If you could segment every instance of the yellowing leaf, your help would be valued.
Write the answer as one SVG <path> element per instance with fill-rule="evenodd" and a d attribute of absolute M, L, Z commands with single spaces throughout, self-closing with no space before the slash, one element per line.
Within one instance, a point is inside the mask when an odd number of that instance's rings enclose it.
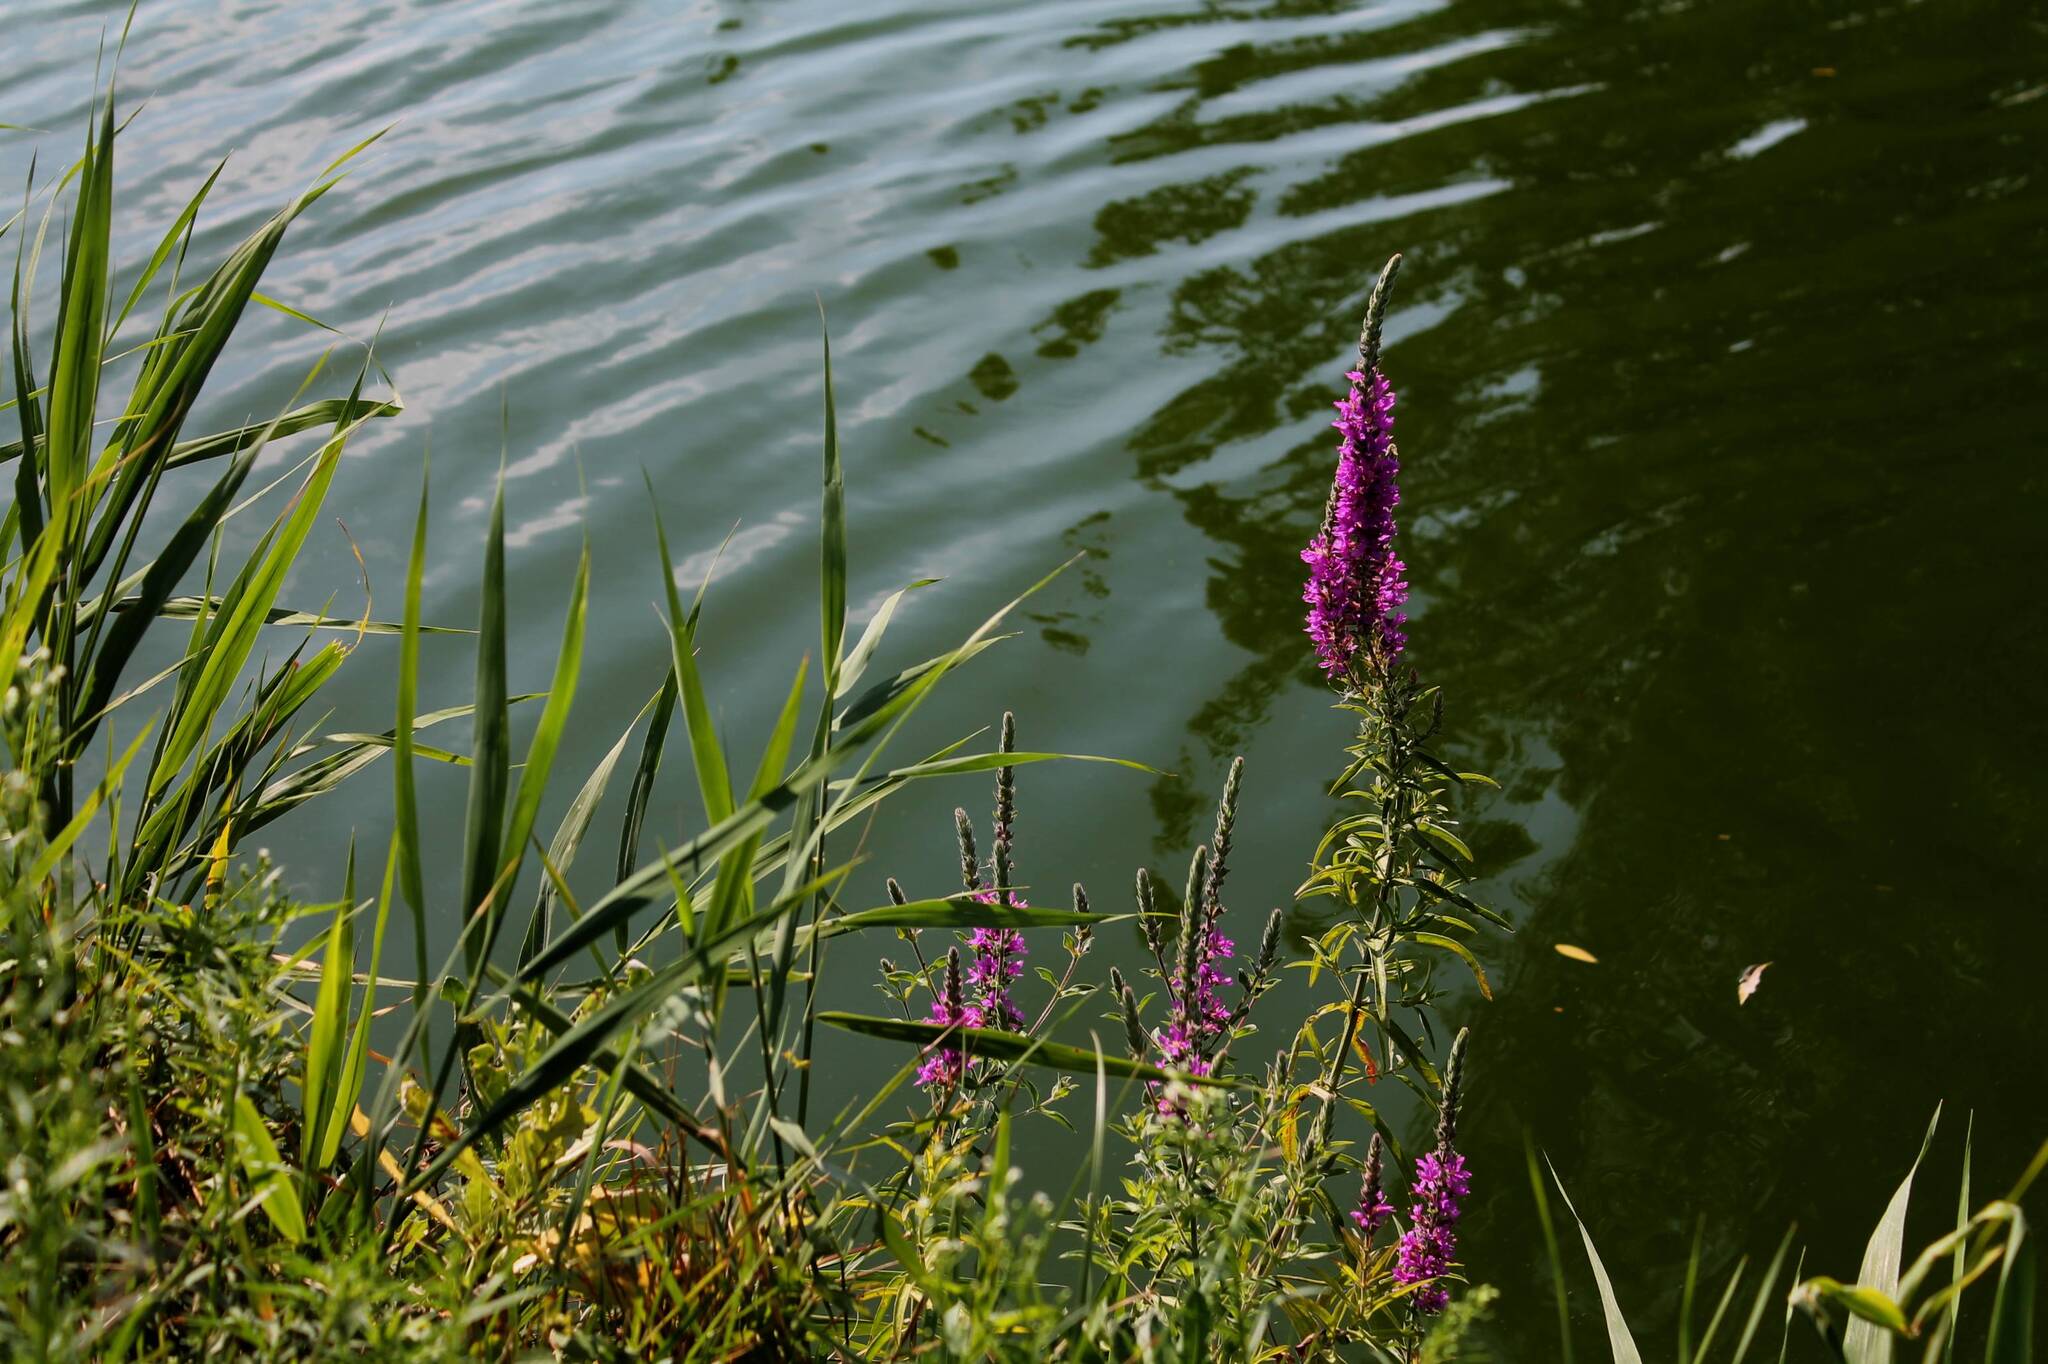
<path fill-rule="evenodd" d="M 1598 958 L 1588 950 L 1571 944 L 1559 943 L 1554 945 L 1557 953 L 1569 959 L 1588 964 L 1597 964 Z"/>

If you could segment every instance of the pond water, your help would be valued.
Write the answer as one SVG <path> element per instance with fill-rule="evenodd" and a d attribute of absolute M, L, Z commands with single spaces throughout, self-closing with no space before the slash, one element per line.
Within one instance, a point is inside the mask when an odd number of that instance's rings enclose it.
<path fill-rule="evenodd" d="M 2043 500 L 2048 358 L 2048 36 L 2031 5 L 1274 0 L 787 0 L 781 3 L 304 6 L 159 0 L 142 8 L 120 69 L 125 98 L 150 97 L 123 142 L 124 246 L 133 261 L 221 154 L 234 153 L 199 242 L 208 261 L 340 150 L 396 124 L 288 240 L 268 292 L 379 349 L 411 411 L 353 448 L 291 600 L 360 611 L 359 545 L 379 614 L 395 616 L 423 453 L 433 451 L 431 619 L 469 622 L 492 472 L 507 463 L 516 689 L 544 687 L 578 546 L 591 541 L 598 594 L 567 769 L 586 772 L 658 685 L 665 659 L 644 471 L 694 582 L 731 529 L 706 611 L 704 667 L 744 763 L 815 631 L 820 301 L 832 323 L 860 614 L 909 579 L 937 577 L 892 632 L 892 658 L 923 657 L 1072 553 L 1092 555 L 1027 605 L 1021 634 L 965 672 L 919 720 L 928 747 L 1017 710 L 1024 745 L 1123 754 L 1178 775 L 1040 766 L 1024 773 L 1020 874 L 1051 902 L 1075 879 L 1121 910 L 1134 866 L 1179 867 L 1233 752 L 1250 764 L 1235 883 L 1244 930 L 1291 894 L 1325 819 L 1345 726 L 1316 684 L 1300 629 L 1298 549 L 1317 520 L 1333 449 L 1327 423 L 1371 279 L 1391 251 L 1406 253 L 1385 364 L 1399 391 L 1414 663 L 1447 690 L 1452 752 L 1505 786 L 1471 814 L 1487 892 L 1521 927 L 1481 947 L 1497 998 L 1456 1003 L 1475 1036 L 1467 1141 L 1480 1182 L 1465 1247 L 1475 1274 L 1506 1289 L 1498 1326 L 1513 1358 L 1555 1350 L 1547 1275 L 1523 1168 L 1523 1131 L 1553 1158 L 1595 1229 L 1631 1317 L 1664 1330 L 1697 1214 L 1715 1274 L 1799 1222 L 1811 1265 L 1846 1277 L 1937 1100 L 1949 1104 L 1924 1210 L 1950 1208 L 1964 1114 L 1975 1111 L 1979 1190 L 2001 1188 L 2043 1133 L 2047 844 Z M 49 131 L 0 134 L 6 183 L 73 154 L 108 7 L 31 0 L 10 8 L 0 119 Z M 987 809 L 980 780 L 908 803 L 867 837 L 866 896 L 891 872 L 917 893 L 948 886 L 950 806 Z M 277 411 L 326 338 L 265 313 L 216 387 L 208 426 Z M 270 840 L 300 882 L 332 891 L 349 829 L 381 848 L 382 776 Z M 374 641 L 351 663 L 336 725 L 383 727 L 394 651 Z M 828 1091 L 897 1064 L 887 1046 L 837 1039 Z M 467 656 L 430 647 L 425 705 L 467 697 Z M 649 843 L 702 826 L 692 798 L 669 783 Z M 460 774 L 432 774 L 435 834 L 456 846 Z M 1598 1349 L 1598 1311 L 1573 1253 L 1581 1349 Z M 1738 974 L 1768 960 L 1760 991 L 1738 1007 Z M 879 1003 L 848 977 L 834 1005 Z M 1115 934 L 1092 965 L 1138 954 Z"/>

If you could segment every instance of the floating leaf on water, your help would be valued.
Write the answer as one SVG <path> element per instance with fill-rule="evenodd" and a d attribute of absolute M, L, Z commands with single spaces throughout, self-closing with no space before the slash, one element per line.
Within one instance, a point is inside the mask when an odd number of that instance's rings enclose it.
<path fill-rule="evenodd" d="M 1772 963 L 1768 961 L 1749 966 L 1743 971 L 1737 985 L 1738 1004 L 1745 1004 L 1758 988 L 1764 971 Z"/>
<path fill-rule="evenodd" d="M 1569 959 L 1588 964 L 1597 964 L 1598 959 L 1593 953 L 1575 945 L 1563 943 L 1554 944 L 1557 953 Z"/>

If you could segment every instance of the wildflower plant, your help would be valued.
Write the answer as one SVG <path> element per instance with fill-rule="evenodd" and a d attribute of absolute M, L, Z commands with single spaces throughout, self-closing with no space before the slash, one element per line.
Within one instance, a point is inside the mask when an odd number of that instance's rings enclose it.
<path fill-rule="evenodd" d="M 1332 925 L 1311 943 L 1310 969 L 1348 984 L 1334 1047 L 1304 1029 L 1306 1049 L 1320 1061 L 1318 1087 L 1325 1096 L 1307 1141 L 1314 1152 L 1331 1144 L 1339 1106 L 1356 1105 L 1384 1128 L 1377 1106 L 1355 1096 L 1358 1079 L 1370 1086 L 1392 1078 L 1438 1109 L 1437 1143 L 1408 1169 L 1409 1214 L 1388 1273 L 1408 1296 L 1408 1310 L 1423 1317 L 1443 1311 L 1455 1262 L 1455 1222 L 1471 1176 L 1453 1146 L 1465 1048 L 1462 1032 L 1441 1069 L 1431 1060 L 1427 1034 L 1444 989 L 1436 970 L 1445 957 L 1461 961 L 1486 997 L 1491 989 L 1470 942 L 1482 921 L 1506 929 L 1508 921 L 1472 898 L 1465 887 L 1473 854 L 1457 833 L 1451 793 L 1491 780 L 1449 765 L 1432 748 L 1443 727 L 1443 695 L 1403 662 L 1408 639 L 1406 568 L 1397 546 L 1400 458 L 1393 434 L 1396 394 L 1380 363 L 1385 314 L 1401 257 L 1391 258 L 1371 291 L 1348 394 L 1337 403 L 1338 458 L 1322 523 L 1301 557 L 1308 566 L 1306 627 L 1320 669 L 1357 727 L 1347 766 L 1332 790 L 1356 811 L 1339 816 L 1322 839 L 1300 898 L 1333 902 Z M 1364 1265 L 1375 1266 L 1374 1235 L 1395 1214 L 1385 1132 L 1374 1132 L 1360 1171 L 1359 1193 L 1350 1215 Z M 1405 1334 L 1411 1353 L 1421 1342 L 1412 1322 Z"/>

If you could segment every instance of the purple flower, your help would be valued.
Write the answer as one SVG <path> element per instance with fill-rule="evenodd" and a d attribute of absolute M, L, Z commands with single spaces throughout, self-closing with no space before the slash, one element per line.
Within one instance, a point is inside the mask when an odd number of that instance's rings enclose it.
<path fill-rule="evenodd" d="M 944 1027 L 979 1027 L 982 1021 L 980 1008 L 965 1000 L 958 949 L 949 950 L 941 987 L 935 993 L 928 1016 L 930 1021 Z M 937 1044 L 927 1050 L 915 1078 L 918 1085 L 925 1088 L 934 1085 L 950 1087 L 958 1083 L 965 1074 L 965 1053 L 958 1045 Z"/>
<path fill-rule="evenodd" d="M 1020 930 L 983 927 L 971 931 L 967 942 L 973 956 L 966 970 L 966 981 L 978 994 L 976 1008 L 988 1026 L 1014 1030 L 1022 1026 L 1025 1018 L 1015 1005 L 1010 992 L 1011 983 L 1021 977 L 1028 950 Z M 984 904 L 997 904 L 996 891 L 983 891 L 973 897 Z M 1006 899 L 1011 908 L 1028 908 L 1026 902 L 1012 893 Z"/>
<path fill-rule="evenodd" d="M 1168 980 L 1172 1002 L 1167 1024 L 1152 1035 L 1162 1066 L 1200 1076 L 1212 1074 L 1215 1050 L 1223 1040 L 1233 1010 L 1223 1000 L 1218 990 L 1233 978 L 1218 964 L 1233 957 L 1234 942 L 1216 929 L 1213 918 L 1202 930 L 1195 952 L 1192 993 L 1183 990 L 1180 981 Z M 1167 1116 L 1178 1111 L 1170 1101 L 1159 1096 L 1156 1101 L 1159 1113 Z"/>
<path fill-rule="evenodd" d="M 1349 1214 L 1368 1243 L 1377 1231 L 1391 1216 L 1394 1210 L 1387 1198 L 1382 1180 L 1383 1160 L 1383 1143 L 1379 1133 L 1374 1133 L 1364 1166 L 1359 1205 Z"/>
<path fill-rule="evenodd" d="M 1339 457 L 1323 524 L 1301 556 L 1310 569 L 1302 597 L 1309 607 L 1305 624 L 1324 671 L 1334 680 L 1349 676 L 1362 654 L 1390 661 L 1405 647 L 1405 565 L 1394 552 L 1395 508 L 1400 500 L 1398 454 L 1392 440 L 1394 394 L 1383 373 L 1376 369 L 1347 373 L 1352 385 L 1346 398 L 1335 404 L 1339 417 L 1331 424 L 1340 431 Z"/>
<path fill-rule="evenodd" d="M 1423 1285 L 1411 1294 L 1418 1310 L 1426 1314 L 1440 1313 L 1449 1301 L 1449 1290 L 1436 1280 L 1448 1272 L 1456 1253 L 1455 1225 L 1461 1215 L 1460 1201 L 1470 1193 L 1470 1177 L 1464 1157 L 1445 1144 L 1418 1159 L 1411 1187 L 1411 1224 L 1400 1240 L 1393 1275 L 1398 1283 Z"/>

